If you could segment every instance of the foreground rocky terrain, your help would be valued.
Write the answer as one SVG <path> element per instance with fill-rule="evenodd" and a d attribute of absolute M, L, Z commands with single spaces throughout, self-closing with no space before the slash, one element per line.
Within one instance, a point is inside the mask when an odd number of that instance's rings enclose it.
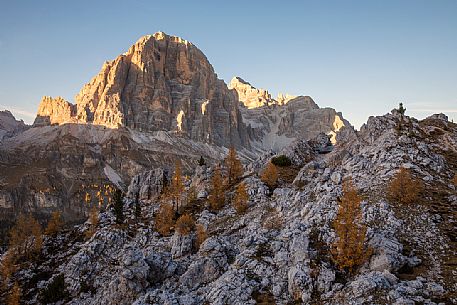
<path fill-rule="evenodd" d="M 265 154 L 253 162 L 246 162 L 242 181 L 247 185 L 249 199 L 247 212 L 239 215 L 229 203 L 217 212 L 209 210 L 207 199 L 215 163 L 194 167 L 185 183 L 187 188 L 194 186 L 199 198 L 196 203 L 183 206 L 180 213 L 190 213 L 197 223 L 206 228 L 207 238 L 199 245 L 195 244 L 198 237 L 194 229 L 189 235 L 174 231 L 170 236 L 163 236 L 154 229 L 164 176 L 170 175 L 161 167 L 154 167 L 132 179 L 123 206 L 126 217 L 125 225 L 117 225 L 111 207 L 100 213 L 97 229 L 91 237 L 84 235 L 91 226 L 90 221 L 46 238 L 38 259 L 23 262 L 20 268 L 5 285 L 10 288 L 15 280 L 23 289 L 23 303 L 34 304 L 61 274 L 64 279 L 62 301 L 69 304 L 357 304 L 457 304 L 456 269 L 456 221 L 457 187 L 451 180 L 457 172 L 457 125 L 448 121 L 444 115 L 435 115 L 421 121 L 400 115 L 396 110 L 383 116 L 373 117 L 357 132 L 350 128 L 341 128 L 334 145 L 323 137 L 293 142 L 282 151 L 293 163 L 280 170 L 279 184 L 272 191 L 259 179 L 259 174 L 273 154 Z M 331 258 L 330 249 L 337 236 L 333 225 L 342 192 L 342 181 L 350 177 L 364 199 L 362 203 L 363 220 L 367 227 L 367 242 L 373 250 L 369 259 L 352 274 L 339 271 Z M 420 196 L 414 203 L 406 205 L 386 199 L 386 187 L 402 166 L 425 185 Z M 140 199 L 141 217 L 135 216 L 134 200 Z M 228 188 L 227 201 L 233 189 Z"/>
<path fill-rule="evenodd" d="M 53 210 L 61 210 L 66 222 L 82 222 L 87 216 L 87 206 L 80 200 L 88 193 L 94 198 L 100 185 L 114 184 L 125 190 L 134 176 L 148 169 L 158 167 L 170 168 L 177 159 L 182 160 L 186 173 L 191 174 L 201 155 L 208 161 L 220 160 L 230 146 L 235 146 L 244 161 L 251 162 L 269 150 L 279 151 L 297 139 L 310 139 L 322 132 L 334 136 L 344 126 L 349 126 L 340 113 L 330 108 L 320 109 L 310 97 L 280 97 L 272 100 L 264 90 L 257 90 L 250 85 L 232 81 L 230 88 L 218 78 L 207 58 L 195 45 L 184 39 L 160 32 L 141 38 L 123 54 L 112 60 L 104 63 L 99 73 L 77 93 L 74 105 L 61 97 L 42 97 L 34 124 L 29 126 L 17 121 L 8 113 L 0 113 L 0 229 L 7 230 L 19 212 L 31 212 L 44 223 Z M 261 100 L 265 97 L 269 102 L 250 103 L 251 100 Z"/>

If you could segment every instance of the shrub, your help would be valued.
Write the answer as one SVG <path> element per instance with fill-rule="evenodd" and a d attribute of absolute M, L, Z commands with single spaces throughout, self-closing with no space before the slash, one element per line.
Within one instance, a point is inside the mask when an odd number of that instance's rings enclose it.
<path fill-rule="evenodd" d="M 243 183 L 241 183 L 237 186 L 234 201 L 234 207 L 237 213 L 240 214 L 245 213 L 247 209 L 247 204 L 249 197 L 246 190 L 246 185 L 243 181 Z"/>
<path fill-rule="evenodd" d="M 196 244 L 199 249 L 200 246 L 207 238 L 208 237 L 207 232 L 205 228 L 202 224 L 197 224 L 196 227 Z"/>
<path fill-rule="evenodd" d="M 49 221 L 46 228 L 45 233 L 47 235 L 55 235 L 60 232 L 63 226 L 63 222 L 61 217 L 61 213 L 58 211 L 54 211 L 56 212 L 53 212 Z"/>
<path fill-rule="evenodd" d="M 262 224 L 263 228 L 267 229 L 268 230 L 278 230 L 282 228 L 284 224 L 284 222 L 283 218 L 276 209 L 270 206 L 271 207 L 267 207 L 267 212 L 263 218 Z"/>
<path fill-rule="evenodd" d="M 334 262 L 340 270 L 352 272 L 358 266 L 365 262 L 370 257 L 371 249 L 367 248 L 365 243 L 366 227 L 362 222 L 362 214 L 361 203 L 362 199 L 358 194 L 351 180 L 343 183 L 343 196 L 341 197 L 337 216 L 333 223 L 337 235 L 337 239 L 332 246 L 332 258 Z"/>
<path fill-rule="evenodd" d="M 270 189 L 272 189 L 276 186 L 278 178 L 278 175 L 277 170 L 275 165 L 270 162 L 269 162 L 262 174 L 261 177 L 261 181 L 265 183 Z"/>
<path fill-rule="evenodd" d="M 455 174 L 453 180 L 452 180 L 454 185 L 457 186 L 457 174 Z"/>
<path fill-rule="evenodd" d="M 387 192 L 387 198 L 391 201 L 396 202 L 402 204 L 410 204 L 417 200 L 418 197 L 423 188 L 422 182 L 419 180 L 413 178 L 409 170 L 403 167 L 401 167 L 399 173 L 395 174 L 388 187 Z"/>
<path fill-rule="evenodd" d="M 159 208 L 159 209 L 155 218 L 155 227 L 158 232 L 162 235 L 164 236 L 168 236 L 170 234 L 172 226 L 174 225 L 173 220 L 174 213 L 173 208 L 170 204 L 164 203 L 162 203 Z"/>
<path fill-rule="evenodd" d="M 291 159 L 284 155 L 280 155 L 280 156 L 273 157 L 271 160 L 271 163 L 275 165 L 280 167 L 284 167 L 291 166 L 292 164 Z"/>
<path fill-rule="evenodd" d="M 65 284 L 64 275 L 62 274 L 57 275 L 52 281 L 45 289 L 41 291 L 40 295 L 40 299 L 43 304 L 46 304 L 58 302 L 58 301 L 67 299 L 69 295 L 66 289 Z"/>
<path fill-rule="evenodd" d="M 185 215 L 180 216 L 176 222 L 175 228 L 177 232 L 181 235 L 189 235 L 195 227 L 195 223 L 192 217 L 188 214 L 183 214 Z"/>

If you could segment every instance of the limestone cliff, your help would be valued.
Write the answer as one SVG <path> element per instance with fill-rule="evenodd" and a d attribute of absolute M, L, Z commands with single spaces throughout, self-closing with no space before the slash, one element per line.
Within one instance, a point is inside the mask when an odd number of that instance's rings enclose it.
<path fill-rule="evenodd" d="M 25 124 L 22 120 L 16 120 L 15 118 L 10 111 L 6 110 L 4 111 L 0 111 L 0 142 L 4 139 L 18 134 L 26 130 L 29 126 Z"/>
<path fill-rule="evenodd" d="M 249 83 L 245 81 L 239 77 L 234 77 L 229 84 L 228 87 L 236 93 L 238 99 L 246 108 L 251 109 L 274 104 L 276 101 L 271 98 L 271 94 L 265 89 L 258 89 L 254 87 Z"/>
<path fill-rule="evenodd" d="M 173 131 L 182 136 L 195 140 L 222 146 L 245 146 L 249 144 L 246 130 L 238 110 L 237 101 L 223 81 L 218 79 L 211 65 L 204 54 L 190 42 L 177 37 L 158 32 L 141 38 L 125 53 L 113 60 L 104 63 L 99 73 L 90 82 L 85 85 L 77 95 L 75 108 L 71 105 L 59 98 L 55 100 L 44 98 L 39 108 L 36 126 L 47 124 L 59 124 L 71 121 L 105 126 L 110 128 L 127 127 L 141 131 Z"/>
<path fill-rule="evenodd" d="M 280 94 L 277 99 L 273 99 L 269 93 L 263 89 L 257 89 L 249 83 L 238 77 L 234 77 L 229 85 L 238 97 L 240 102 L 244 106 L 240 107 L 244 123 L 249 127 L 251 139 L 256 147 L 266 150 L 273 149 L 275 152 L 280 150 L 297 139 L 303 139 L 308 140 L 322 133 L 329 135 L 333 144 L 336 144 L 336 135 L 341 128 L 345 126 L 352 128 L 348 121 L 343 118 L 342 114 L 331 108 L 320 108 L 310 96 L 296 96 Z"/>
<path fill-rule="evenodd" d="M 41 101 L 38 109 L 37 116 L 34 122 L 33 126 L 35 127 L 51 125 L 68 123 L 72 123 L 76 122 L 76 118 L 74 116 L 76 112 L 76 107 L 61 97 L 53 98 L 49 96 L 44 96 Z"/>

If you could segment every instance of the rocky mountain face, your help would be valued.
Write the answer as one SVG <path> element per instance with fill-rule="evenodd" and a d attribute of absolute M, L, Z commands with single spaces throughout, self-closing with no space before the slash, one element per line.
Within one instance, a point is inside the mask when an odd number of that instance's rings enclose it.
<path fill-rule="evenodd" d="M 53 209 L 63 210 L 66 221 L 77 221 L 86 216 L 87 208 L 80 200 L 84 193 L 96 194 L 96 187 L 108 183 L 117 185 L 125 190 L 134 176 L 158 166 L 171 167 L 177 158 L 182 161 L 186 171 L 192 169 L 201 155 L 210 163 L 220 160 L 229 146 L 234 145 L 245 162 L 251 162 L 268 150 L 279 151 L 297 139 L 309 140 L 322 132 L 334 135 L 344 126 L 351 126 L 333 109 L 320 109 L 310 97 L 280 96 L 274 100 L 266 90 L 256 89 L 239 78 L 232 80 L 230 88 L 218 78 L 204 54 L 193 44 L 180 38 L 159 32 L 141 38 L 123 54 L 113 60 L 104 63 L 99 73 L 83 87 L 76 97 L 76 103 L 72 104 L 62 98 L 43 97 L 33 127 L 28 129 L 4 113 L 9 123 L 2 129 L 0 138 L 5 138 L 0 145 L 0 212 L 1 227 L 8 227 L 19 212 L 34 212 L 41 220 L 46 218 Z"/>
<path fill-rule="evenodd" d="M 264 89 L 258 89 L 254 87 L 249 83 L 245 81 L 239 77 L 234 77 L 229 84 L 228 88 L 233 90 L 236 92 L 238 99 L 245 107 L 249 109 L 276 104 L 277 102 L 273 99 L 268 91 Z"/>
<path fill-rule="evenodd" d="M 83 87 L 76 97 L 76 105 L 72 105 L 60 98 L 52 99 L 47 97 L 42 100 L 35 125 L 40 126 L 45 122 L 52 124 L 60 124 L 69 122 L 86 123 L 114 128 L 123 126 L 140 131 L 172 131 L 193 140 L 227 147 L 231 145 L 238 147 L 249 145 L 247 132 L 237 107 L 237 102 L 224 83 L 218 79 L 211 65 L 203 53 L 191 43 L 178 37 L 159 32 L 141 38 L 125 53 L 111 61 L 105 62 L 98 75 Z"/>
<path fill-rule="evenodd" d="M 241 111 L 245 124 L 250 127 L 254 147 L 258 147 L 264 150 L 271 150 L 278 151 L 297 139 L 303 139 L 308 140 L 315 137 L 322 132 L 330 135 L 333 143 L 336 144 L 336 133 L 344 127 L 352 128 L 348 121 L 343 118 L 341 113 L 336 112 L 333 108 L 325 108 L 321 109 L 310 96 L 294 96 L 281 94 L 274 100 L 268 91 L 263 89 L 257 89 L 250 84 L 239 77 L 234 77 L 229 84 L 229 88 L 233 90 L 241 103 Z"/>
<path fill-rule="evenodd" d="M 6 110 L 4 111 L 0 111 L 0 144 L 4 139 L 12 137 L 26 130 L 26 129 L 30 127 L 28 126 L 21 120 L 19 121 L 15 119 L 11 112 L 10 112 Z"/>
<path fill-rule="evenodd" d="M 90 226 L 89 222 L 64 231 L 55 237 L 46 237 L 41 255 L 46 259 L 24 262 L 22 271 L 15 274 L 9 285 L 15 280 L 28 289 L 24 295 L 25 302 L 34 303 L 42 292 L 62 273 L 70 304 L 353 304 L 455 304 L 457 300 L 455 259 L 457 246 L 455 212 L 457 205 L 457 186 L 450 181 L 457 172 L 457 126 L 441 114 L 420 121 L 401 115 L 394 110 L 391 114 L 370 118 L 359 132 L 347 128 L 337 135 L 337 145 L 328 153 L 321 153 L 329 145 L 322 136 L 312 141 L 300 140 L 283 149 L 294 163 L 280 172 L 279 183 L 272 193 L 259 178 L 262 165 L 272 157 L 267 154 L 247 167 L 242 181 L 246 184 L 249 196 L 247 213 L 239 215 L 229 202 L 219 211 L 210 211 L 205 196 L 210 189 L 213 166 L 197 166 L 185 181 L 186 189 L 193 185 L 201 195 L 196 203 L 182 205 L 181 213 L 188 213 L 205 228 L 208 236 L 200 246 L 196 245 L 197 233 L 182 234 L 177 231 L 170 236 L 162 236 L 154 228 L 159 202 L 157 196 L 168 173 L 159 166 L 134 178 L 129 188 L 130 197 L 124 200 L 125 226 L 116 225 L 112 210 L 108 208 L 100 214 L 96 233 L 91 237 L 83 237 Z M 342 181 L 350 177 L 363 198 L 362 218 L 367 227 L 367 243 L 372 249 L 372 255 L 352 274 L 340 272 L 331 258 L 330 249 L 337 238 L 332 223 L 336 216 L 342 191 Z M 406 168 L 425 185 L 421 195 L 413 204 L 403 205 L 386 198 L 386 187 L 400 167 Z M 136 193 L 140 199 L 141 217 L 134 217 Z M 234 188 L 228 188 L 227 198 L 231 198 Z"/>

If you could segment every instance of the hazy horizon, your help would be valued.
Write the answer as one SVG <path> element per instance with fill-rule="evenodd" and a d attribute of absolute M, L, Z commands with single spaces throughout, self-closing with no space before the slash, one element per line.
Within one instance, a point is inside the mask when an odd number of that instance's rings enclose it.
<path fill-rule="evenodd" d="M 197 3 L 180 2 L 153 4 L 134 0 L 127 9 L 124 3 L 111 1 L 67 3 L 49 1 L 37 3 L 25 2 L 3 3 L 0 15 L 0 110 L 8 109 L 19 119 L 32 123 L 42 95 L 61 96 L 73 103 L 76 94 L 100 69 L 104 61 L 111 60 L 128 49 L 139 37 L 159 31 L 191 41 L 207 56 L 219 77 L 228 83 L 233 76 L 239 76 L 258 88 L 268 89 L 274 97 L 279 93 L 311 96 L 320 107 L 333 107 L 358 128 L 372 115 L 383 115 L 403 101 L 407 109 L 407 114 L 421 119 L 433 113 L 443 112 L 457 122 L 457 34 L 457 1 L 412 1 L 372 3 L 353 0 L 349 6 L 338 2 L 330 7 L 311 1 L 291 1 L 286 6 L 265 0 L 261 5 L 234 1 L 222 4 L 204 1 Z"/>

